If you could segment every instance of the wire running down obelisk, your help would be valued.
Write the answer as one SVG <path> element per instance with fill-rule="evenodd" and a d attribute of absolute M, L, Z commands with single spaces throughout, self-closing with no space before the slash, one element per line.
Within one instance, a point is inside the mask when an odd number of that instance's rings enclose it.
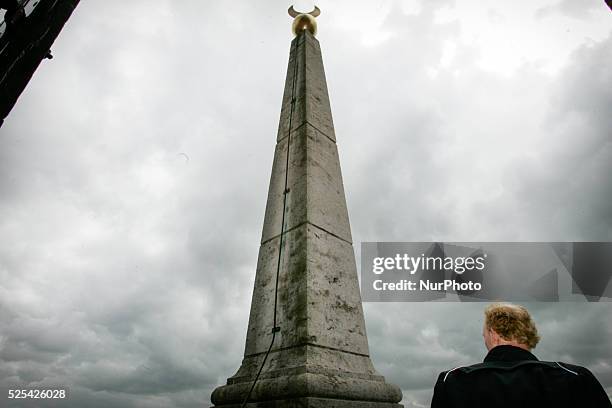
<path fill-rule="evenodd" d="M 213 392 L 211 399 L 215 406 L 240 407 L 245 403 L 249 407 L 330 407 L 399 408 L 402 395 L 398 387 L 388 383 L 375 369 L 370 359 L 347 209 L 325 76 L 319 43 L 316 39 L 318 8 L 309 13 L 298 13 L 291 7 L 288 12 L 293 18 L 294 37 L 291 46 L 280 119 L 255 280 L 244 357 L 241 366 L 235 374 Z"/>

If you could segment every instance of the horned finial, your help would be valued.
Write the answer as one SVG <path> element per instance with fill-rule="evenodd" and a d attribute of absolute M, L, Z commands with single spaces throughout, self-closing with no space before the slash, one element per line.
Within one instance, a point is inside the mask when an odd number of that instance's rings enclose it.
<path fill-rule="evenodd" d="M 289 15 L 294 18 L 292 29 L 293 33 L 297 36 L 300 32 L 304 30 L 308 30 L 312 35 L 316 35 L 317 29 L 317 24 L 315 18 L 320 15 L 320 9 L 315 5 L 314 10 L 308 13 L 301 13 L 296 11 L 292 5 L 288 10 Z"/>

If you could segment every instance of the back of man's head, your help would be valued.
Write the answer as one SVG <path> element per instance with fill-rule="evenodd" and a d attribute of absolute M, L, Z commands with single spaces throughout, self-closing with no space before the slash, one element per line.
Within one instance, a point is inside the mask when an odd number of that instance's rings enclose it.
<path fill-rule="evenodd" d="M 535 348 L 540 339 L 536 326 L 531 316 L 525 307 L 507 303 L 495 303 L 486 307 L 484 312 L 485 318 L 484 331 L 485 343 L 488 349 L 503 344 L 507 344 L 516 345 L 530 350 Z"/>

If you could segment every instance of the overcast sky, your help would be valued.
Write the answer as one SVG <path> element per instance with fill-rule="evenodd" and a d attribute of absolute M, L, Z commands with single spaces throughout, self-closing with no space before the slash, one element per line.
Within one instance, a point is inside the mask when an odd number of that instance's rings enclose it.
<path fill-rule="evenodd" d="M 43 62 L 0 131 L 0 387 L 57 384 L 72 388 L 67 407 L 206 407 L 212 390 L 233 375 L 241 362 L 291 37 L 287 1 L 82 1 L 52 48 L 55 58 Z M 455 1 L 320 1 L 319 30 L 357 259 L 361 241 L 443 241 L 612 240 L 612 14 L 603 0 Z M 406 408 L 428 406 L 438 372 L 458 365 L 479 362 L 486 352 L 480 335 L 483 304 L 364 304 L 371 355 L 377 370 L 403 389 Z M 529 304 L 544 339 L 534 351 L 540 358 L 587 365 L 612 395 L 612 304 L 561 304 Z M 295 1 L 297 10 L 311 10 L 312 1 Z"/>

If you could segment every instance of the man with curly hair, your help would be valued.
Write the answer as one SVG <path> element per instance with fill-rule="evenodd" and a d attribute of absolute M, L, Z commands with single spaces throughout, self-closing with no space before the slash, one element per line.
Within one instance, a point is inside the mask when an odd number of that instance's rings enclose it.
<path fill-rule="evenodd" d="M 610 400 L 599 382 L 589 370 L 583 367 L 560 362 L 551 362 L 541 361 L 531 352 L 536 346 L 540 339 L 535 323 L 525 307 L 507 303 L 493 303 L 485 309 L 485 321 L 483 327 L 483 336 L 485 345 L 488 351 L 483 363 L 462 367 L 458 367 L 440 374 L 435 385 L 431 408 L 493 407 L 497 408 L 512 407 L 569 407 L 612 408 Z"/>

